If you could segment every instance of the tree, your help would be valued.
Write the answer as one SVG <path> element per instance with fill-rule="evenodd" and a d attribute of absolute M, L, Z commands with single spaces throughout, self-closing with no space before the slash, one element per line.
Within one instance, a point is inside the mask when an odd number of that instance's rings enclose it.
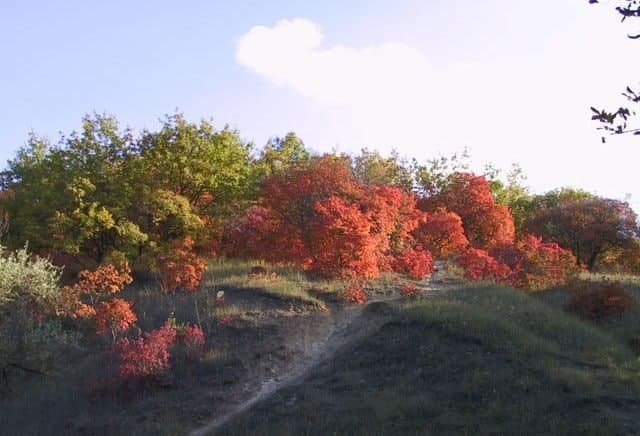
<path fill-rule="evenodd" d="M 430 213 L 425 213 L 419 225 L 413 233 L 415 239 L 422 247 L 430 252 L 438 258 L 448 258 L 461 252 L 468 246 L 469 242 L 465 235 L 462 220 L 456 213 L 450 212 L 445 209 L 437 209 Z"/>
<path fill-rule="evenodd" d="M 361 150 L 361 153 L 353 158 L 353 169 L 357 179 L 367 185 L 384 185 L 398 187 L 410 192 L 414 187 L 412 171 L 407 162 L 400 158 L 397 152 L 393 151 L 390 156 L 385 158 L 375 151 L 370 151 L 366 148 Z"/>
<path fill-rule="evenodd" d="M 536 214 L 525 223 L 525 227 L 532 233 L 539 235 L 546 239 L 557 243 L 564 248 L 571 250 L 579 264 L 585 264 L 589 270 L 593 270 L 599 257 L 610 249 L 631 247 L 640 235 L 636 214 L 625 201 L 594 197 L 587 198 L 572 198 L 559 200 L 557 204 L 545 205 L 539 208 Z"/>
<path fill-rule="evenodd" d="M 288 132 L 283 139 L 279 137 L 271 138 L 262 150 L 259 158 L 255 165 L 259 174 L 259 178 L 263 179 L 272 175 L 285 172 L 291 167 L 297 165 L 305 164 L 310 161 L 311 156 L 304 143 L 294 132 Z"/>
<path fill-rule="evenodd" d="M 487 249 L 497 244 L 506 244 L 513 243 L 515 236 L 514 221 L 507 207 L 496 204 L 488 181 L 482 176 L 477 176 L 471 173 L 455 173 L 450 176 L 447 184 L 436 194 L 423 198 L 420 203 L 420 208 L 428 213 L 444 208 L 461 216 L 466 237 L 474 248 Z"/>
<path fill-rule="evenodd" d="M 623 106 L 614 111 L 591 107 L 591 111 L 593 112 L 592 119 L 601 123 L 601 129 L 612 134 L 627 134 L 640 135 L 640 125 L 636 126 L 630 124 L 630 120 L 637 115 L 636 109 Z M 616 11 L 622 17 L 621 21 L 624 22 L 629 19 L 640 18 L 640 0 L 616 0 Z M 622 95 L 629 102 L 635 105 L 640 103 L 640 92 L 627 86 Z M 640 32 L 626 35 L 631 39 L 640 39 Z M 598 0 L 589 0 L 590 4 L 600 3 Z M 602 136 L 602 142 L 607 141 Z"/>
<path fill-rule="evenodd" d="M 225 243 L 228 254 L 267 259 L 272 261 L 293 263 L 323 277 L 337 277 L 353 279 L 370 279 L 378 276 L 381 272 L 395 269 L 421 277 L 431 271 L 431 256 L 417 245 L 412 233 L 417 227 L 423 214 L 416 208 L 417 200 L 415 195 L 398 187 L 379 185 L 367 185 L 356 179 L 350 167 L 348 158 L 329 155 L 314 158 L 308 163 L 293 165 L 286 174 L 276 174 L 263 181 L 259 206 L 251 208 L 244 217 L 232 224 Z"/>

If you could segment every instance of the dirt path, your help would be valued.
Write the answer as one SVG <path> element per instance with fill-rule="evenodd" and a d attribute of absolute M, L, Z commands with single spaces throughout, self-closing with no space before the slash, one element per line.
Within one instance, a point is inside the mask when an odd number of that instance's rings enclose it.
<path fill-rule="evenodd" d="M 282 344 L 294 357 L 287 362 L 276 363 L 265 372 L 264 369 L 257 369 L 247 377 L 247 381 L 240 390 L 230 397 L 229 406 L 219 412 L 218 416 L 204 426 L 192 431 L 189 436 L 202 436 L 210 434 L 235 417 L 248 410 L 255 404 L 269 397 L 279 390 L 299 382 L 319 363 L 329 359 L 342 347 L 376 330 L 388 320 L 391 312 L 388 302 L 396 300 L 398 296 L 374 296 L 367 304 L 358 306 L 335 306 L 329 312 L 311 314 L 304 322 L 293 322 L 291 326 L 294 330 L 287 337 L 287 343 Z M 439 273 L 435 273 L 422 287 L 424 296 L 440 291 L 445 288 Z"/>

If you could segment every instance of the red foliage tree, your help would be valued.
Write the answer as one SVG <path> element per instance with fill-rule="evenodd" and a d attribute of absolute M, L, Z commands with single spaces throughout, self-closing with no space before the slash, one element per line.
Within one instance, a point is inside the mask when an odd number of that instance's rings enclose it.
<path fill-rule="evenodd" d="M 497 245 L 513 243 L 515 238 L 515 228 L 513 219 L 507 207 L 496 204 L 488 181 L 482 176 L 476 176 L 470 173 L 454 173 L 451 177 L 448 184 L 439 192 L 422 200 L 420 205 L 422 210 L 429 212 L 436 212 L 439 208 L 444 208 L 461 216 L 466 237 L 474 248 L 487 249 Z"/>
<path fill-rule="evenodd" d="M 133 323 L 137 322 L 137 317 L 131 308 L 131 304 L 125 300 L 117 298 L 100 303 L 95 310 L 95 315 L 96 331 L 98 334 L 110 331 L 114 340 L 120 334 L 127 331 Z"/>
<path fill-rule="evenodd" d="M 465 277 L 470 280 L 491 280 L 499 282 L 506 280 L 511 272 L 509 267 L 493 258 L 487 251 L 473 248 L 468 248 L 462 255 L 458 257 L 457 261 L 463 268 L 465 273 Z"/>
<path fill-rule="evenodd" d="M 361 211 L 357 205 L 349 205 L 339 198 L 331 196 L 329 199 L 316 203 L 315 214 L 309 233 L 310 237 L 308 246 L 311 256 L 309 260 L 308 269 L 325 277 L 358 278 L 370 279 L 379 275 L 379 267 L 376 255 L 376 239 L 372 237 L 372 226 L 369 216 Z"/>
<path fill-rule="evenodd" d="M 624 249 L 632 247 L 640 236 L 640 230 L 637 223 L 637 216 L 627 203 L 616 200 L 594 197 L 587 198 L 572 198 L 562 199 L 555 205 L 543 206 L 524 224 L 527 230 L 557 243 L 563 247 L 572 251 L 579 263 L 586 265 L 589 269 L 593 269 L 599 257 L 611 249 L 620 248 Z"/>
<path fill-rule="evenodd" d="M 58 312 L 74 319 L 79 318 L 86 319 L 91 318 L 96 315 L 96 306 L 100 301 L 110 297 L 119 292 L 126 286 L 132 282 L 132 278 L 130 274 L 130 269 L 126 266 L 116 267 L 112 264 L 100 265 L 95 271 L 85 270 L 81 271 L 78 275 L 78 280 L 74 285 L 66 286 L 61 289 L 61 296 L 59 302 Z"/>
<path fill-rule="evenodd" d="M 182 288 L 186 291 L 194 291 L 199 285 L 202 279 L 202 276 L 206 269 L 206 265 L 205 261 L 193 252 L 194 242 L 189 236 L 181 240 L 173 243 L 169 252 L 161 255 L 158 262 L 163 286 L 168 293 Z"/>
<path fill-rule="evenodd" d="M 570 275 L 576 270 L 576 261 L 571 252 L 562 248 L 556 243 L 545 243 L 538 237 L 527 235 L 514 245 L 492 249 L 491 253 L 498 261 L 509 266 L 511 271 L 507 281 L 514 286 L 531 289 L 539 289 L 558 285 L 565 282 Z"/>
<path fill-rule="evenodd" d="M 278 173 L 265 181 L 261 193 L 261 206 L 252 208 L 243 219 L 232 227 L 228 241 L 228 253 L 250 257 L 258 257 L 272 261 L 293 263 L 321 276 L 354 279 L 368 279 L 376 277 L 383 271 L 396 269 L 421 277 L 431 271 L 431 259 L 425 251 L 417 248 L 412 232 L 417 228 L 423 214 L 416 207 L 417 200 L 414 194 L 389 186 L 365 185 L 355 179 L 345 159 L 326 156 L 293 167 L 285 174 Z"/>
<path fill-rule="evenodd" d="M 413 232 L 416 242 L 430 252 L 437 258 L 448 258 L 461 252 L 467 247 L 469 243 L 465 235 L 462 220 L 456 213 L 450 212 L 443 209 L 438 209 L 431 213 L 425 213 L 417 229 Z"/>
<path fill-rule="evenodd" d="M 78 293 L 83 294 L 98 294 L 109 295 L 118 293 L 126 286 L 132 282 L 131 272 L 127 265 L 119 268 L 111 264 L 100 265 L 95 271 L 83 270 L 78 275 L 78 282 L 74 285 Z"/>
<path fill-rule="evenodd" d="M 403 254 L 396 257 L 394 261 L 394 271 L 405 273 L 415 279 L 421 279 L 426 277 L 431 274 L 434 268 L 433 258 L 430 253 L 417 246 L 406 250 Z"/>

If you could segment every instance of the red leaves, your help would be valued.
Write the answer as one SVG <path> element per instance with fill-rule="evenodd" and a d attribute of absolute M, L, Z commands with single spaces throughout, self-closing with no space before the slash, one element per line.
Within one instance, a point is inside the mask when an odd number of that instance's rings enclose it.
<path fill-rule="evenodd" d="M 470 280 L 484 280 L 503 281 L 510 273 L 510 268 L 506 265 L 502 264 L 492 257 L 484 250 L 469 248 L 456 260 L 464 269 L 466 278 Z"/>
<path fill-rule="evenodd" d="M 364 213 L 355 205 L 348 205 L 341 199 L 333 196 L 326 200 L 316 203 L 314 210 L 315 214 L 313 223 L 309 229 L 310 237 L 309 249 L 312 254 L 309 269 L 325 277 L 358 278 L 370 279 L 379 276 L 379 268 L 376 256 L 376 240 L 371 236 L 372 225 L 368 214 Z"/>
<path fill-rule="evenodd" d="M 554 243 L 544 243 L 539 237 L 528 235 L 520 240 L 515 246 L 508 246 L 492 250 L 492 254 L 500 261 L 508 265 L 512 271 L 508 282 L 517 287 L 532 289 L 540 289 L 558 285 L 566 281 L 569 276 L 576 270 L 576 261 L 571 252 L 562 248 Z"/>
<path fill-rule="evenodd" d="M 61 293 L 62 297 L 59 303 L 59 312 L 68 316 L 74 319 L 88 319 L 94 317 L 97 309 L 96 305 L 98 301 L 110 298 L 113 295 L 121 291 L 124 287 L 132 282 L 129 268 L 125 266 L 118 268 L 111 264 L 100 265 L 95 271 L 83 270 L 78 275 L 79 279 L 77 283 L 71 286 L 66 286 L 62 288 Z M 89 300 L 90 304 L 85 303 L 83 300 Z M 102 310 L 106 310 L 106 306 Z"/>
<path fill-rule="evenodd" d="M 117 341 L 114 348 L 119 360 L 119 376 L 122 381 L 131 384 L 135 384 L 140 382 L 151 383 L 158 380 L 158 377 L 168 370 L 170 366 L 170 348 L 174 345 L 176 338 L 176 331 L 174 327 L 168 323 L 163 326 L 149 333 L 145 333 L 144 336 L 133 339 L 124 338 Z"/>
<path fill-rule="evenodd" d="M 491 280 L 522 288 L 533 289 L 540 289 L 558 285 L 566 281 L 575 270 L 575 259 L 569 251 L 563 249 L 554 243 L 543 243 L 540 238 L 528 235 L 516 243 L 492 248 L 491 252 L 470 248 L 458 258 L 458 262 L 465 270 L 465 276 L 471 280 Z"/>
<path fill-rule="evenodd" d="M 424 200 L 421 205 L 422 210 L 434 212 L 440 208 L 444 208 L 459 215 L 462 219 L 466 237 L 474 248 L 487 249 L 497 245 L 514 243 L 515 229 L 513 218 L 507 207 L 496 204 L 491 192 L 490 185 L 483 176 L 476 176 L 470 173 L 454 173 L 449 184 L 439 193 Z"/>
<path fill-rule="evenodd" d="M 433 258 L 429 252 L 425 251 L 420 247 L 414 247 L 407 250 L 402 254 L 398 256 L 394 259 L 394 271 L 405 273 L 415 279 L 422 279 L 430 275 L 434 267 Z"/>
<path fill-rule="evenodd" d="M 341 295 L 342 300 L 348 302 L 359 304 L 364 304 L 368 300 L 368 296 L 364 289 L 362 285 L 356 284 L 350 284 L 345 287 Z"/>
<path fill-rule="evenodd" d="M 405 283 L 400 289 L 400 294 L 405 297 L 411 298 L 419 296 L 421 291 L 420 290 L 415 284 L 411 283 Z"/>
<path fill-rule="evenodd" d="M 253 208 L 232 228 L 227 243 L 228 253 L 248 257 L 257 257 L 271 261 L 293 263 L 324 278 L 369 279 L 379 276 L 380 272 L 396 266 L 417 277 L 423 277 L 431 271 L 428 253 L 411 251 L 416 246 L 412 233 L 419 224 L 422 213 L 416 209 L 416 196 L 397 188 L 385 186 L 365 186 L 354 178 L 347 161 L 333 157 L 322 157 L 305 164 L 292 167 L 288 173 L 275 175 L 265 181 L 262 191 L 262 206 Z M 398 256 L 404 258 L 396 262 Z"/>
<path fill-rule="evenodd" d="M 190 360 L 197 360 L 201 357 L 204 350 L 205 340 L 205 336 L 203 330 L 197 326 L 185 326 L 177 330 L 177 338 L 183 353 L 186 358 Z"/>
<path fill-rule="evenodd" d="M 635 304 L 635 298 L 630 294 L 626 293 L 619 282 L 609 282 L 605 281 L 599 282 L 578 281 L 573 283 L 571 287 L 572 299 L 568 307 L 568 309 L 582 316 L 597 322 L 602 320 L 607 317 L 614 315 L 623 313 Z"/>
<path fill-rule="evenodd" d="M 194 291 L 199 285 L 206 267 L 205 261 L 193 252 L 194 242 L 189 236 L 181 240 L 173 243 L 169 252 L 159 257 L 159 267 L 161 275 L 161 280 L 164 288 L 168 293 L 182 288 L 186 291 Z"/>
<path fill-rule="evenodd" d="M 74 286 L 76 290 L 79 294 L 114 294 L 119 292 L 126 286 L 132 282 L 131 272 L 127 265 L 117 269 L 113 264 L 100 265 L 95 271 L 83 270 L 78 275 L 78 281 Z"/>
<path fill-rule="evenodd" d="M 95 310 L 95 315 L 96 331 L 98 334 L 111 331 L 114 337 L 118 334 L 122 333 L 128 330 L 137 320 L 136 314 L 132 311 L 130 303 L 122 299 L 117 298 L 100 303 Z"/>
<path fill-rule="evenodd" d="M 436 210 L 432 213 L 425 213 L 418 227 L 413 233 L 416 241 L 438 258 L 447 258 L 459 253 L 470 244 L 465 235 L 462 220 L 459 215 L 441 208 Z"/>

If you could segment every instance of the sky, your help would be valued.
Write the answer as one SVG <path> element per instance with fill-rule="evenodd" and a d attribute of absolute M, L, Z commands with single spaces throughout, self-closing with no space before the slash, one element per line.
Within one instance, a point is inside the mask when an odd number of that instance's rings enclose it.
<path fill-rule="evenodd" d="M 633 23 L 621 24 L 612 0 L 589 6 L 588 0 L 541 0 L 534 2 L 498 0 L 292 1 L 125 1 L 96 2 L 27 0 L 18 2 L 0 1 L 0 166 L 13 157 L 32 132 L 56 142 L 60 134 L 78 130 L 84 114 L 95 112 L 115 115 L 122 124 L 138 130 L 158 128 L 161 116 L 179 111 L 192 121 L 210 117 L 219 128 L 227 124 L 238 129 L 243 138 L 261 147 L 271 137 L 295 131 L 312 150 L 355 153 L 365 147 L 387 153 L 394 149 L 402 155 L 422 161 L 468 148 L 477 171 L 487 162 L 504 169 L 517 162 L 528 176 L 526 183 L 536 193 L 564 186 L 582 188 L 607 197 L 626 199 L 640 213 L 639 136 L 609 137 L 604 145 L 588 107 L 616 108 L 625 102 L 619 93 L 628 85 L 640 85 L 640 42 L 625 38 L 634 31 Z"/>

